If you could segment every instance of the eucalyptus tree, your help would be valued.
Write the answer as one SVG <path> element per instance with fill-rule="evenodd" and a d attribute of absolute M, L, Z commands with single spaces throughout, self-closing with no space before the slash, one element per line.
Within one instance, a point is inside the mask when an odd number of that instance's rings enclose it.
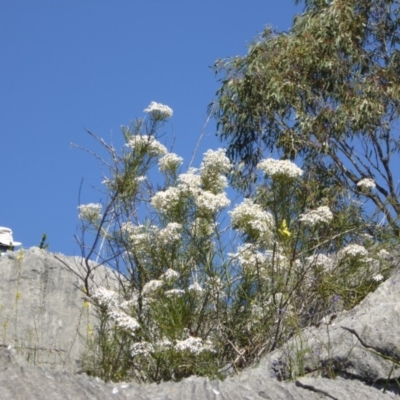
<path fill-rule="evenodd" d="M 399 43 L 400 39 L 399 0 L 306 0 L 303 14 L 295 17 L 292 28 L 287 32 L 276 33 L 272 28 L 266 28 L 250 47 L 247 55 L 216 61 L 215 70 L 220 76 L 221 86 L 217 92 L 217 100 L 211 105 L 217 120 L 219 137 L 228 143 L 228 154 L 236 163 L 236 184 L 243 189 L 250 189 L 255 176 L 256 166 L 265 155 L 272 152 L 284 159 L 296 160 L 312 179 L 320 180 L 326 194 L 335 197 L 335 193 L 349 191 L 357 198 L 364 196 L 370 200 L 387 226 L 398 235 L 400 226 L 400 207 L 396 173 L 400 143 L 398 124 L 400 105 L 400 62 Z"/>

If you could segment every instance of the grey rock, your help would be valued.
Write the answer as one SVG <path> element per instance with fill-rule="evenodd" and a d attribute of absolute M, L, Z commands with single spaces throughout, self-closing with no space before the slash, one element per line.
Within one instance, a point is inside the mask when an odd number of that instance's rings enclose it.
<path fill-rule="evenodd" d="M 30 364 L 41 365 L 46 365 L 50 368 L 73 372 L 79 371 L 79 361 L 84 350 L 85 342 L 89 327 L 97 323 L 94 315 L 84 303 L 85 299 L 82 280 L 77 276 L 83 272 L 83 260 L 77 257 L 66 257 L 60 254 L 53 254 L 38 248 L 31 248 L 21 254 L 17 252 L 8 252 L 0 258 L 0 344 L 9 345 L 19 350 Z M 108 268 L 98 267 L 90 280 L 90 286 L 102 285 L 111 287 L 115 284 L 114 275 Z"/>
<path fill-rule="evenodd" d="M 95 318 L 83 304 L 82 282 L 77 276 L 82 270 L 81 259 L 53 254 L 34 248 L 25 252 L 22 259 L 17 259 L 17 253 L 10 253 L 0 259 L 0 321 L 2 329 L 0 352 L 0 399 L 159 399 L 214 399 L 218 400 L 261 399 L 304 399 L 308 400 L 321 399 L 388 399 L 398 395 L 399 389 L 394 379 L 400 376 L 395 360 L 400 360 L 400 274 L 397 272 L 359 305 L 352 310 L 338 314 L 336 319 L 305 330 L 290 340 L 281 348 L 265 356 L 259 364 L 223 381 L 211 381 L 205 378 L 191 377 L 178 383 L 168 382 L 159 384 L 141 385 L 134 383 L 107 384 L 98 379 L 75 373 L 79 370 L 79 361 L 85 345 L 84 339 L 88 324 L 96 324 Z M 99 284 L 113 288 L 116 277 L 109 269 L 98 267 L 89 281 L 92 287 Z M 389 390 L 385 394 L 383 389 L 387 383 Z"/>

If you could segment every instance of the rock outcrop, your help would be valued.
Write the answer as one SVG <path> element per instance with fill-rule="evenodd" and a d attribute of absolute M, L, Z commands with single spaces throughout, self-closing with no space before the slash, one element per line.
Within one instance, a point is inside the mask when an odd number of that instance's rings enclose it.
<path fill-rule="evenodd" d="M 19 351 L 30 364 L 47 366 L 51 369 L 60 369 L 64 371 L 75 372 L 79 371 L 79 361 L 83 353 L 88 332 L 96 322 L 94 315 L 89 309 L 83 291 L 83 282 L 78 276 L 83 274 L 84 270 L 83 261 L 78 257 L 66 257 L 60 254 L 53 254 L 38 248 L 32 248 L 23 252 L 6 253 L 0 259 L 0 344 L 11 346 Z M 90 278 L 90 286 L 100 285 L 113 287 L 114 281 L 114 275 L 108 268 L 98 267 Z"/>
<path fill-rule="evenodd" d="M 307 329 L 287 342 L 285 346 L 264 357 L 258 365 L 244 371 L 239 375 L 222 381 L 211 381 L 205 378 L 193 377 L 178 383 L 169 382 L 158 385 L 140 385 L 133 383 L 108 384 L 84 374 L 72 374 L 79 369 L 79 359 L 84 343 L 78 336 L 84 337 L 88 323 L 93 324 L 96 320 L 87 320 L 81 284 L 74 271 L 80 272 L 80 260 L 51 254 L 38 249 L 30 249 L 18 260 L 16 252 L 0 258 L 1 322 L 3 326 L 3 343 L 0 349 L 0 399 L 71 399 L 231 399 L 308 399 L 390 399 L 400 395 L 400 273 L 396 270 L 390 279 L 380 285 L 378 289 L 352 310 L 329 316 L 317 327 Z M 112 272 L 99 268 L 93 277 L 92 284 L 100 283 L 110 286 L 114 284 Z M 56 356 L 51 357 L 56 348 Z"/>

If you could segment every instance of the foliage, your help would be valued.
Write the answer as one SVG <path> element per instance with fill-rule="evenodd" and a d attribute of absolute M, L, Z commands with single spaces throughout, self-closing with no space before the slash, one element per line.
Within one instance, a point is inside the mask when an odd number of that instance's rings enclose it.
<path fill-rule="evenodd" d="M 48 249 L 50 245 L 47 241 L 47 234 L 45 233 L 43 233 L 39 246 L 40 249 Z"/>
<path fill-rule="evenodd" d="M 397 125 L 400 107 L 400 20 L 398 0 L 305 0 L 305 13 L 295 18 L 293 26 L 289 32 L 277 33 L 268 27 L 251 46 L 247 55 L 216 61 L 215 72 L 221 75 L 221 86 L 217 93 L 217 100 L 212 106 L 217 120 L 220 137 L 229 143 L 227 155 L 238 163 L 233 181 L 237 187 L 252 192 L 257 165 L 267 151 L 301 163 L 304 170 L 321 180 L 321 189 L 327 188 L 333 192 L 339 187 L 349 190 L 357 197 L 369 199 L 395 234 L 399 234 L 400 207 L 394 163 L 398 157 L 400 141 Z M 370 179 L 370 187 L 359 183 L 366 179 Z"/>
<path fill-rule="evenodd" d="M 85 291 L 99 318 L 99 323 L 92 336 L 86 360 L 86 371 L 107 380 L 135 380 L 139 382 L 159 382 L 165 380 L 179 380 L 192 374 L 222 378 L 255 362 L 266 352 L 273 350 L 302 328 L 319 322 L 325 315 L 354 306 L 389 274 L 388 253 L 367 234 L 368 226 L 358 201 L 342 188 L 335 193 L 321 186 L 310 171 L 305 172 L 289 160 L 264 160 L 257 165 L 258 174 L 254 195 L 230 206 L 227 194 L 227 176 L 231 171 L 231 165 L 223 149 L 206 151 L 200 168 L 181 172 L 182 158 L 168 151 L 159 141 L 161 131 L 173 111 L 155 103 L 146 110 L 148 117 L 135 120 L 130 127 L 122 127 L 125 144 L 121 152 L 92 134 L 107 152 L 110 159 L 102 159 L 102 168 L 108 167 L 109 171 L 103 182 L 103 203 L 78 206 L 82 224 L 81 248 L 87 263 L 81 275 Z M 96 266 L 91 260 L 95 255 L 101 264 L 112 267 L 118 279 L 117 287 L 90 289 L 89 280 Z M 327 172 L 326 183 L 332 178 Z"/>

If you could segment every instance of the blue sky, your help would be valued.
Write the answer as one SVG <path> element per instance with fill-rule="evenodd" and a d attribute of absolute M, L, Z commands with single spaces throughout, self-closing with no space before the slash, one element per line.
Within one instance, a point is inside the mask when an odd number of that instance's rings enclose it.
<path fill-rule="evenodd" d="M 175 112 L 166 130 L 165 143 L 169 146 L 174 141 L 174 151 L 189 162 L 207 117 L 207 106 L 213 99 L 219 84 L 210 67 L 216 59 L 246 54 L 248 43 L 269 24 L 279 30 L 288 30 L 295 14 L 301 12 L 301 6 L 295 6 L 293 0 L 101 0 L 3 0 L 0 5 L 0 96 L 1 116 L 0 121 L 2 188 L 0 199 L 0 225 L 12 228 L 15 240 L 23 242 L 24 249 L 38 245 L 43 232 L 47 233 L 51 251 L 72 255 L 80 253 L 74 238 L 78 227 L 77 209 L 82 179 L 81 203 L 98 202 L 101 195 L 91 187 L 99 187 L 103 175 L 97 162 L 85 152 L 70 146 L 72 142 L 95 151 L 97 145 L 85 132 L 85 127 L 108 141 L 113 139 L 116 144 L 120 139 L 120 126 L 129 124 L 132 119 L 143 116 L 143 110 L 152 100 L 169 105 Z M 205 129 L 197 161 L 208 148 L 224 147 L 216 137 L 214 123 L 209 123 Z"/>

